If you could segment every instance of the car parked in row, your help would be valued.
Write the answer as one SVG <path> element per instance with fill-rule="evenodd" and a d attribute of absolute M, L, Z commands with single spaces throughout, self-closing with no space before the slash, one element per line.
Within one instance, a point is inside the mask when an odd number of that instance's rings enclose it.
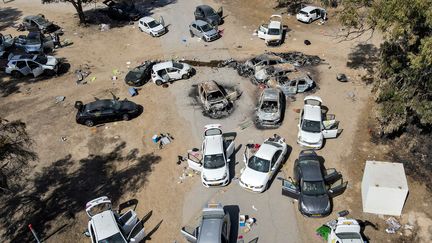
<path fill-rule="evenodd" d="M 328 169 L 324 171 L 317 154 L 312 150 L 303 150 L 300 153 L 294 164 L 294 180 L 286 180 L 282 178 L 277 178 L 282 180 L 282 194 L 289 197 L 298 200 L 298 207 L 300 212 L 307 217 L 324 217 L 328 215 L 332 212 L 332 205 L 331 198 L 339 195 L 343 193 L 347 186 L 347 182 L 343 182 L 341 174 L 334 169 Z"/>
<path fill-rule="evenodd" d="M 189 29 L 191 37 L 197 36 L 198 37 L 207 42 L 213 41 L 218 39 L 220 36 L 216 26 L 211 25 L 208 23 L 204 21 L 200 20 L 195 20 L 189 25 Z"/>
<path fill-rule="evenodd" d="M 55 40 L 50 36 L 46 36 L 39 32 L 29 32 L 28 35 L 20 35 L 17 37 L 15 37 L 15 42 L 14 40 L 15 47 L 24 51 L 27 53 L 32 54 L 46 53 L 49 52 L 53 50 L 55 46 Z"/>
<path fill-rule="evenodd" d="M 231 157 L 234 152 L 235 146 L 234 141 L 225 139 L 220 124 L 211 124 L 205 126 L 204 137 L 201 150 L 202 154 L 198 154 L 192 151 L 188 153 L 188 167 L 201 173 L 201 180 L 204 187 L 226 186 L 230 181 L 230 176 L 229 165 L 231 161 Z"/>
<path fill-rule="evenodd" d="M 262 24 L 259 28 L 257 32 L 258 37 L 264 40 L 266 45 L 269 46 L 277 46 L 282 44 L 283 32 L 282 16 L 280 15 L 272 15 L 269 20 L 269 24 Z"/>
<path fill-rule="evenodd" d="M 277 173 L 287 154 L 288 148 L 287 144 L 285 143 L 285 139 L 275 134 L 274 136 L 265 140 L 257 149 L 254 144 L 248 144 L 245 149 L 244 158 L 245 167 L 241 171 L 241 175 L 239 179 L 239 185 L 248 191 L 260 193 L 265 191 L 270 186 L 270 182 Z"/>
<path fill-rule="evenodd" d="M 276 128 L 280 126 L 282 122 L 284 108 L 282 105 L 282 98 L 281 93 L 278 89 L 272 88 L 267 88 L 262 91 L 259 99 L 257 108 L 256 113 L 256 126 L 266 128 Z"/>
<path fill-rule="evenodd" d="M 151 77 L 153 81 L 156 85 L 161 85 L 165 83 L 177 80 L 183 79 L 187 79 L 193 75 L 193 68 L 189 65 L 185 63 L 178 62 L 172 61 L 165 61 L 167 62 L 163 62 L 155 64 L 154 64 L 152 68 Z"/>
<path fill-rule="evenodd" d="M 126 100 L 108 99 L 99 99 L 84 105 L 81 101 L 75 101 L 75 108 L 77 109 L 76 120 L 77 123 L 85 125 L 91 127 L 97 124 L 121 120 L 125 120 L 126 121 L 136 117 L 141 114 L 142 110 L 142 106 L 138 105 L 131 101 Z"/>
<path fill-rule="evenodd" d="M 217 12 L 211 7 L 207 5 L 201 5 L 197 6 L 194 12 L 195 20 L 201 20 L 208 23 L 213 26 L 217 26 L 223 23 L 222 15 L 223 17 L 223 11 L 222 7 L 219 8 Z"/>
<path fill-rule="evenodd" d="M 297 20 L 305 23 L 309 23 L 309 24 L 318 19 L 322 18 L 323 20 L 327 20 L 327 14 L 325 9 L 319 7 L 311 6 L 307 6 L 303 8 L 302 8 L 296 16 Z"/>
<path fill-rule="evenodd" d="M 292 64 L 286 63 L 282 63 L 280 64 L 279 64 L 268 66 L 262 69 L 255 73 L 254 77 L 255 79 L 258 83 L 262 83 L 266 82 L 272 77 L 277 77 L 285 75 L 296 70 L 295 66 Z"/>
<path fill-rule="evenodd" d="M 158 37 L 164 35 L 167 31 L 163 18 L 161 16 L 159 21 L 156 20 L 152 17 L 148 16 L 146 17 L 142 17 L 138 22 L 138 26 L 141 31 L 151 35 L 153 37 Z"/>
<path fill-rule="evenodd" d="M 285 75 L 270 78 L 267 84 L 270 87 L 279 88 L 283 92 L 285 96 L 290 96 L 294 95 L 298 93 L 302 93 L 312 89 L 315 85 L 315 83 L 311 77 L 306 73 L 299 71 L 295 72 L 290 72 Z"/>
<path fill-rule="evenodd" d="M 126 74 L 125 79 L 126 84 L 130 85 L 131 86 L 141 86 L 145 84 L 149 79 L 150 81 L 152 68 L 155 63 L 151 61 L 147 61 L 142 64 L 136 67 L 131 70 Z"/>
<path fill-rule="evenodd" d="M 334 119 L 334 115 L 327 115 L 324 120 L 324 115 L 321 107 L 322 101 L 320 97 L 314 96 L 308 96 L 304 98 L 304 107 L 300 113 L 300 115 L 298 127 L 299 129 L 297 137 L 297 143 L 304 147 L 316 149 L 321 149 L 325 138 L 335 138 L 343 131 L 340 129 L 338 129 L 339 122 Z"/>
<path fill-rule="evenodd" d="M 44 73 L 50 75 L 54 75 L 58 73 L 59 67 L 59 62 L 56 58 L 52 56 L 40 55 L 32 55 L 28 54 L 24 55 L 18 55 L 10 54 L 8 58 L 8 62 L 5 71 L 7 74 L 11 74 L 14 78 L 19 78 L 23 76 L 33 75 L 34 77 L 38 77 Z"/>

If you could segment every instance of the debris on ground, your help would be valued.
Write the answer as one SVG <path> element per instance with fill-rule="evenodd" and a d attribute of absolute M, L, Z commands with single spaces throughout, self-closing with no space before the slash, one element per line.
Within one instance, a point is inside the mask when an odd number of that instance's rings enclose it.
<path fill-rule="evenodd" d="M 389 217 L 386 221 L 386 224 L 389 226 L 384 230 L 389 234 L 393 234 L 397 232 L 401 227 L 400 223 L 393 217 Z"/>
<path fill-rule="evenodd" d="M 311 42 L 308 40 L 304 40 L 304 44 L 307 45 L 311 45 Z"/>
<path fill-rule="evenodd" d="M 348 80 L 347 76 L 346 75 L 342 73 L 338 73 L 336 77 L 337 80 L 341 82 L 347 82 Z"/>
<path fill-rule="evenodd" d="M 108 24 L 100 24 L 100 31 L 105 32 L 103 31 L 108 31 L 110 29 L 110 25 Z"/>
<path fill-rule="evenodd" d="M 91 73 L 90 68 L 88 64 L 82 64 L 84 65 L 80 65 L 78 69 L 75 70 L 75 73 L 77 77 L 76 83 L 79 84 L 86 84 L 85 78 L 89 76 Z"/>
<path fill-rule="evenodd" d="M 152 140 L 154 143 L 158 143 L 159 150 L 160 149 L 162 149 L 167 145 L 169 144 L 175 139 L 168 133 L 165 134 L 161 133 L 159 135 L 155 134 L 152 138 Z"/>
<path fill-rule="evenodd" d="M 352 91 L 350 91 L 346 93 L 347 97 L 348 98 L 352 100 L 353 102 L 356 101 L 356 96 L 354 92 Z"/>
<path fill-rule="evenodd" d="M 56 97 L 55 98 L 55 102 L 56 104 L 64 101 L 66 97 L 64 96 L 58 96 Z"/>
<path fill-rule="evenodd" d="M 129 87 L 128 90 L 128 91 L 131 96 L 132 97 L 138 95 L 138 93 L 137 89 L 133 87 Z"/>

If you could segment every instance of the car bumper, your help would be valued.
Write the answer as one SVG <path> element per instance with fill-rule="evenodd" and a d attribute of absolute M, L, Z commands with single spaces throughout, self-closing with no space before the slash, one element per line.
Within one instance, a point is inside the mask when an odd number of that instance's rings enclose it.
<path fill-rule="evenodd" d="M 243 183 L 240 179 L 239 181 L 239 185 L 246 190 L 252 192 L 257 193 L 261 193 L 265 190 L 265 186 L 264 186 L 261 188 L 256 188 L 246 184 L 247 183 Z"/>
<path fill-rule="evenodd" d="M 216 40 L 220 38 L 220 35 L 218 34 L 211 36 L 205 36 L 206 41 L 209 42 Z"/>
<path fill-rule="evenodd" d="M 277 40 L 270 40 L 266 41 L 266 45 L 269 46 L 276 46 L 280 45 L 282 41 L 279 39 Z"/>
<path fill-rule="evenodd" d="M 153 34 L 154 37 L 159 37 L 167 33 L 167 32 L 166 28 L 162 30 L 162 31 L 154 33 Z"/>
<path fill-rule="evenodd" d="M 322 218 L 327 216 L 330 215 L 330 212 L 320 213 L 308 213 L 304 212 L 301 210 L 300 209 L 301 214 L 306 217 L 313 218 Z"/>
<path fill-rule="evenodd" d="M 297 144 L 298 144 L 303 147 L 307 148 L 316 149 L 321 149 L 323 144 L 321 143 L 323 142 L 319 143 L 313 143 L 315 144 L 305 142 L 299 139 L 297 139 Z"/>
<path fill-rule="evenodd" d="M 202 178 L 202 182 L 203 186 L 208 188 L 213 187 L 223 187 L 227 185 L 228 185 L 229 181 L 229 177 L 228 175 L 225 179 L 212 181 L 207 181 L 203 179 Z"/>
<path fill-rule="evenodd" d="M 280 126 L 281 125 L 280 120 L 281 119 L 269 120 L 265 120 L 257 119 L 256 124 L 258 127 L 271 128 L 276 128 Z"/>

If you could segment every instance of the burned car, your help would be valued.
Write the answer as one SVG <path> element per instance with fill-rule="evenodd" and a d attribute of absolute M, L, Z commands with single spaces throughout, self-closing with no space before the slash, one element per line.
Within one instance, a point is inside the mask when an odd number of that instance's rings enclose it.
<path fill-rule="evenodd" d="M 282 121 L 284 108 L 283 110 L 281 93 L 278 89 L 272 88 L 267 88 L 263 90 L 260 96 L 258 106 L 256 112 L 256 118 L 255 122 L 257 127 L 268 128 L 275 128 L 280 126 Z"/>
<path fill-rule="evenodd" d="M 0 57 L 2 57 L 5 52 L 11 48 L 14 44 L 14 38 L 10 35 L 4 35 L 0 33 Z"/>
<path fill-rule="evenodd" d="M 201 20 L 206 22 L 210 24 L 211 25 L 216 26 L 222 24 L 223 22 L 222 15 L 223 17 L 223 11 L 222 7 L 219 8 L 217 12 L 211 7 L 207 5 L 201 5 L 196 7 L 194 14 L 195 18 L 195 20 Z"/>
<path fill-rule="evenodd" d="M 272 77 L 276 77 L 285 75 L 296 70 L 295 66 L 293 64 L 285 63 L 281 63 L 283 64 L 278 64 L 266 67 L 255 73 L 255 79 L 258 83 L 262 83 L 266 82 Z"/>
<path fill-rule="evenodd" d="M 46 36 L 43 34 L 39 32 L 29 32 L 27 36 L 25 35 L 20 35 L 17 37 L 15 37 L 15 47 L 24 51 L 27 53 L 46 53 L 51 51 L 55 46 L 55 40 L 50 36 Z"/>
<path fill-rule="evenodd" d="M 130 85 L 131 86 L 141 86 L 145 84 L 145 83 L 150 80 L 152 68 L 155 63 L 156 62 L 148 61 L 146 62 L 145 62 L 141 65 L 136 67 L 131 70 L 126 74 L 125 79 L 126 84 Z"/>
<path fill-rule="evenodd" d="M 108 7 L 108 16 L 113 19 L 118 20 L 134 21 L 138 20 L 141 16 L 140 12 L 136 9 L 134 4 L 132 3 L 120 2 L 116 2 L 112 0 L 106 0 L 102 2 Z"/>
<path fill-rule="evenodd" d="M 283 92 L 285 96 L 289 96 L 294 95 L 297 93 L 302 93 L 310 90 L 315 87 L 315 83 L 312 79 L 307 73 L 301 72 L 291 72 L 282 76 L 278 76 L 270 79 L 267 83 L 268 87 L 279 88 Z"/>
<path fill-rule="evenodd" d="M 49 21 L 42 15 L 31 15 L 24 17 L 23 22 L 24 23 L 22 23 L 25 30 L 33 31 L 37 30 L 45 34 L 46 33 L 51 33 L 55 32 L 61 34 L 62 32 L 59 26 Z"/>
<path fill-rule="evenodd" d="M 264 68 L 268 66 L 284 63 L 287 62 L 282 58 L 273 54 L 262 54 L 246 61 L 244 65 L 250 70 L 252 70 L 254 74 Z"/>
<path fill-rule="evenodd" d="M 226 90 L 222 87 L 215 81 L 208 81 L 202 83 L 198 85 L 198 91 L 199 99 L 203 106 L 204 110 L 210 117 L 215 118 L 221 118 L 228 115 L 232 112 L 233 108 L 233 101 L 239 97 L 238 93 L 234 92 L 228 95 L 227 96 Z"/>

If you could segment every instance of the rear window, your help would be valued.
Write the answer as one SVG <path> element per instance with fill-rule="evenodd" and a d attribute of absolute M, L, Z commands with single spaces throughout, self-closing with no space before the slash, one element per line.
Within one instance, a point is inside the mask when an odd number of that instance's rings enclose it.
<path fill-rule="evenodd" d="M 268 35 L 279 35 L 280 33 L 280 29 L 279 29 L 272 28 L 268 29 Z"/>
<path fill-rule="evenodd" d="M 173 62 L 173 67 L 174 67 L 178 69 L 183 69 L 183 64 L 175 62 Z"/>
<path fill-rule="evenodd" d="M 34 61 L 41 64 L 46 64 L 47 62 L 47 57 L 43 56 L 37 56 Z"/>
<path fill-rule="evenodd" d="M 308 15 L 308 13 L 304 11 L 300 11 L 300 14 L 307 15 Z"/>

